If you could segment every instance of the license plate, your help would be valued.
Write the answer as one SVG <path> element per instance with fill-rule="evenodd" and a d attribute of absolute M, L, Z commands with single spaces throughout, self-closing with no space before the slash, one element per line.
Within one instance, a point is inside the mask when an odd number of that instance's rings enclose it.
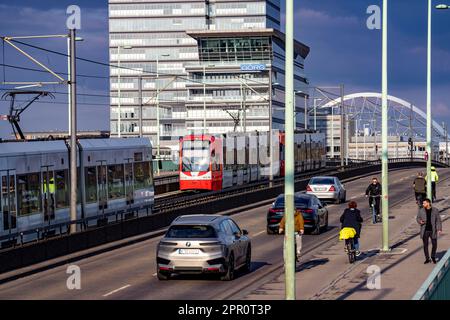
<path fill-rule="evenodd" d="M 315 191 L 325 191 L 328 189 L 324 187 L 320 187 L 315 189 L 317 190 Z"/>
<path fill-rule="evenodd" d="M 179 249 L 179 254 L 199 254 L 200 252 L 200 250 L 198 249 Z"/>

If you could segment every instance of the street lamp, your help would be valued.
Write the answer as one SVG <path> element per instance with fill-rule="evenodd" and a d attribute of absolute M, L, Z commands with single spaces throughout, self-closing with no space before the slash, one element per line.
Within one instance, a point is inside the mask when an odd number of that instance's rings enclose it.
<path fill-rule="evenodd" d="M 428 54 L 427 63 L 427 151 L 428 155 L 427 164 L 427 197 L 432 200 L 432 191 L 431 170 L 432 152 L 431 154 L 432 125 L 431 102 L 431 72 L 432 64 L 431 60 L 432 38 L 432 0 L 428 0 L 428 45 L 427 56 Z M 445 4 L 440 4 L 435 7 L 436 9 L 441 10 L 445 10 L 450 9 L 450 6 Z"/>
<path fill-rule="evenodd" d="M 203 134 L 206 134 L 206 96 L 206 67 L 211 68 L 215 67 L 215 65 L 208 65 L 208 67 L 205 63 L 203 66 L 203 81 L 204 101 L 204 110 L 203 129 Z M 242 84 L 241 87 L 242 89 Z"/>
<path fill-rule="evenodd" d="M 306 93 L 300 90 L 294 90 L 294 102 L 293 100 L 294 106 L 294 130 L 296 126 L 296 115 L 295 117 L 296 111 L 296 98 L 297 94 L 303 96 L 305 100 L 304 113 L 305 111 L 305 130 L 309 129 L 308 128 L 308 112 L 307 103 L 307 99 L 309 99 L 309 95 Z"/>
<path fill-rule="evenodd" d="M 133 47 L 128 45 L 124 46 L 118 45 L 117 53 L 118 55 L 118 136 L 120 139 L 121 135 L 121 96 L 120 81 L 121 71 L 120 62 L 121 64 L 120 55 L 120 49 L 123 49 L 128 50 L 133 49 Z"/>
<path fill-rule="evenodd" d="M 314 130 L 317 131 L 317 120 L 316 118 L 317 114 L 316 116 L 317 105 L 317 101 L 321 101 L 324 99 L 318 98 L 314 98 L 314 107 L 313 105 L 314 109 Z"/>
<path fill-rule="evenodd" d="M 160 125 L 159 104 L 159 97 L 160 91 L 157 80 L 156 82 L 157 88 L 156 103 L 157 111 L 156 109 L 157 117 L 157 160 L 158 162 L 157 171 L 158 176 L 160 172 L 159 164 L 160 158 Z M 169 54 L 164 54 L 160 55 L 156 55 L 156 76 L 158 80 L 159 78 L 159 57 L 168 57 L 171 55 Z"/>

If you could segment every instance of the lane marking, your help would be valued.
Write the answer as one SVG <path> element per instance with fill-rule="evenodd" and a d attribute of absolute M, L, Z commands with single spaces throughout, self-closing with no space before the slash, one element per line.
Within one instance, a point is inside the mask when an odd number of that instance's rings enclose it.
<path fill-rule="evenodd" d="M 156 276 L 158 274 L 156 273 L 155 273 L 151 276 Z"/>
<path fill-rule="evenodd" d="M 254 233 L 254 237 L 255 237 L 262 234 L 266 232 L 266 230 L 264 230 L 262 231 L 255 234 Z"/>
<path fill-rule="evenodd" d="M 112 291 L 102 296 L 105 297 L 106 297 L 113 294 L 125 289 L 131 286 L 132 285 L 128 284 L 122 287 Z"/>

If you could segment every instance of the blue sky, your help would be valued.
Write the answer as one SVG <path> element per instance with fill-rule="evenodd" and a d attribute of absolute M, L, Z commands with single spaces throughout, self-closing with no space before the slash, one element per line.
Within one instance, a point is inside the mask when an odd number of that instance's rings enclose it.
<path fill-rule="evenodd" d="M 366 23 L 368 5 L 382 5 L 382 0 L 295 0 L 295 29 L 297 38 L 312 48 L 306 63 L 306 70 L 312 84 L 319 86 L 335 86 L 344 82 L 347 94 L 365 91 L 381 91 L 381 30 L 367 30 Z M 82 28 L 78 34 L 86 40 L 78 44 L 78 56 L 108 63 L 108 35 L 107 0 L 85 1 L 46 0 L 9 2 L 2 0 L 0 4 L 0 35 L 65 34 L 65 10 L 70 3 L 80 5 L 82 12 Z M 427 0 L 397 0 L 390 1 L 389 16 L 389 93 L 411 102 L 423 109 L 426 101 L 426 56 Z M 450 11 L 433 11 L 433 107 L 435 120 L 450 122 Z M 52 104 L 43 103 L 35 104 L 22 117 L 23 129 L 29 131 L 67 129 L 67 124 L 66 95 L 58 94 Z M 79 128 L 87 130 L 109 129 L 108 97 L 79 96 Z M 101 78 L 78 78 L 78 93 L 104 96 L 109 94 L 108 68 L 83 62 L 78 62 L 78 74 L 93 75 Z M 9 81 L 42 80 L 54 80 L 43 73 L 26 72 L 0 67 L 0 81 Z M 26 48 L 29 52 L 57 71 L 66 71 L 65 57 Z M 5 45 L 4 53 L 0 42 L 0 63 L 36 68 L 33 64 Z M 61 52 L 66 52 L 66 40 L 57 39 L 27 42 Z M 8 122 L 0 122 L 0 136 L 9 135 L 10 129 Z M 66 92 L 64 86 L 50 86 L 49 91 Z M 6 113 L 8 105 L 5 101 L 0 101 L 0 114 Z M 434 0 L 435 5 L 446 0 Z"/>

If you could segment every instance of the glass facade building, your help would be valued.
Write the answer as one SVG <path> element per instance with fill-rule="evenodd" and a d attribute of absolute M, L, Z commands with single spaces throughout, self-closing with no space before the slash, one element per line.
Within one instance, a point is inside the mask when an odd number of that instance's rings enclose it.
<path fill-rule="evenodd" d="M 282 129 L 284 122 L 284 36 L 280 31 L 280 0 L 137 0 L 109 0 L 110 64 L 116 65 L 120 64 L 120 68 L 111 68 L 110 75 L 111 107 L 111 136 L 119 136 L 118 120 L 120 107 L 120 136 L 135 136 L 139 134 L 140 104 L 139 77 L 142 85 L 142 130 L 145 136 L 151 137 L 153 144 L 157 144 L 156 134 L 159 122 L 160 145 L 176 148 L 180 136 L 196 131 L 203 131 L 206 116 L 206 133 L 223 133 L 231 131 L 268 131 L 271 124 L 274 129 Z M 309 48 L 296 41 L 295 73 L 296 79 L 295 87 L 299 91 L 308 84 L 304 70 L 304 60 L 309 52 Z M 297 95 L 297 126 L 303 126 L 303 98 Z"/>

